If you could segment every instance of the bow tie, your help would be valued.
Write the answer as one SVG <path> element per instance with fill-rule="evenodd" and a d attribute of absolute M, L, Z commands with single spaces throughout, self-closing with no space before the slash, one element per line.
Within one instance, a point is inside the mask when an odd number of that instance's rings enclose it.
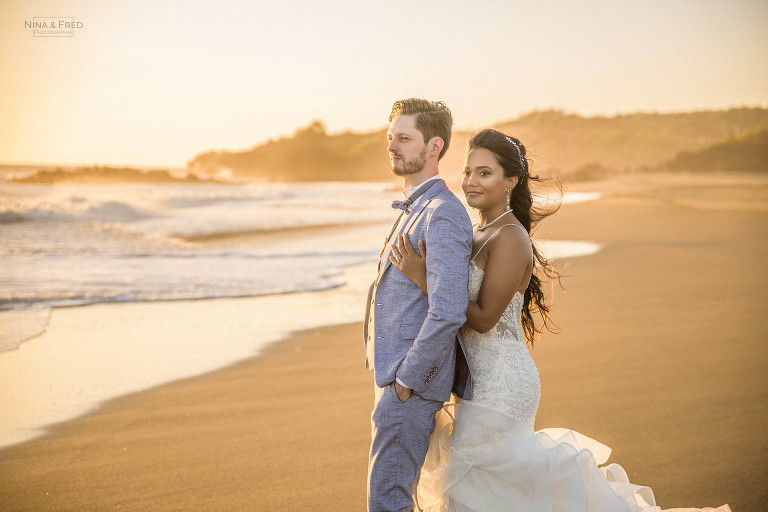
<path fill-rule="evenodd" d="M 408 214 L 410 213 L 409 207 L 412 202 L 410 198 L 408 198 L 408 199 L 404 201 L 396 200 L 392 202 L 392 208 L 398 209 L 402 210 Z"/>
<path fill-rule="evenodd" d="M 423 185 L 418 189 L 412 193 L 410 197 L 403 201 L 399 200 L 392 201 L 392 208 L 403 210 L 406 214 L 410 214 L 409 206 L 419 197 L 427 191 L 427 190 L 439 180 L 435 180 L 431 180 Z"/>

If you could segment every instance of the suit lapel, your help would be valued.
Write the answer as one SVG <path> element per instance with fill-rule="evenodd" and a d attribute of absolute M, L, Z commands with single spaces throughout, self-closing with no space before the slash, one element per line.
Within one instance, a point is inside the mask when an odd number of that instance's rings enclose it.
<path fill-rule="evenodd" d="M 443 179 L 439 179 L 438 182 L 431 187 L 411 205 L 410 209 L 411 213 L 407 216 L 393 235 L 387 246 L 383 255 L 384 260 L 379 273 L 377 280 L 380 280 L 383 275 L 392 263 L 388 257 L 391 253 L 390 244 L 394 243 L 397 239 L 397 235 L 408 232 L 412 226 L 432 199 L 441 192 L 448 189 Z"/>

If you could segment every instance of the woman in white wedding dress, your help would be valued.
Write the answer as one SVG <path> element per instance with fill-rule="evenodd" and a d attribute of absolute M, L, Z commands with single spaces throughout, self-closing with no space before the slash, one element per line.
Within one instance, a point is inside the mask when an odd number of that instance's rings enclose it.
<path fill-rule="evenodd" d="M 651 489 L 630 483 L 624 470 L 617 464 L 597 467 L 606 462 L 611 449 L 577 432 L 561 429 L 546 429 L 536 432 L 533 427 L 540 396 L 539 374 L 530 351 L 534 334 L 547 325 L 548 312 L 537 273 L 557 277 L 549 262 L 539 253 L 529 237 L 531 226 L 550 213 L 534 208 L 528 182 L 539 178 L 529 175 L 525 148 L 518 140 L 495 130 L 483 130 L 470 139 L 462 183 L 468 205 L 479 210 L 480 220 L 475 229 L 469 276 L 470 299 L 466 323 L 462 330 L 473 386 L 473 399 L 447 403 L 438 415 L 418 488 L 417 501 L 422 510 L 433 512 L 484 512 L 507 511 L 536 512 L 659 512 Z M 393 249 L 392 263 L 426 292 L 426 265 L 407 239 L 400 239 Z M 535 310 L 541 314 L 544 326 L 536 330 L 532 315 Z M 727 505 L 706 511 L 730 512 Z M 419 240 L 419 254 L 429 249 Z M 682 512 L 700 509 L 669 509 Z"/>

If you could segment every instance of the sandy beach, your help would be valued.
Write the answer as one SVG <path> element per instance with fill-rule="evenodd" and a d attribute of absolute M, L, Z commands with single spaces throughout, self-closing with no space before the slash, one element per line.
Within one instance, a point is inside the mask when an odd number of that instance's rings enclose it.
<path fill-rule="evenodd" d="M 768 442 L 760 428 L 768 422 L 767 340 L 768 272 L 763 261 L 768 248 L 768 180 L 754 176 L 644 175 L 573 186 L 568 190 L 604 192 L 602 199 L 567 205 L 541 225 L 533 238 L 584 240 L 603 244 L 599 253 L 567 260 L 563 290 L 555 289 L 553 318 L 562 332 L 544 335 L 533 350 L 542 380 L 542 398 L 536 428 L 563 427 L 575 429 L 614 448 L 609 462 L 621 463 L 634 483 L 651 486 L 661 507 L 730 505 L 735 512 L 759 511 L 768 508 Z M 305 330 L 263 348 L 258 355 L 218 370 L 111 400 L 85 416 L 56 425 L 47 436 L 0 450 L 0 509 L 12 511 L 79 510 L 260 510 L 364 510 L 372 376 L 363 366 L 361 330 L 364 296 L 359 297 L 360 322 Z M 116 304 L 55 309 L 47 332 L 20 349 L 84 336 L 103 337 L 114 344 L 130 343 L 139 325 L 141 335 L 161 339 L 184 336 L 190 328 L 178 329 L 180 319 L 191 318 L 209 336 L 254 335 L 247 312 L 260 304 L 256 298 L 168 303 Z M 301 316 L 301 303 L 285 295 L 284 311 Z M 350 309 L 361 289 L 355 285 L 341 307 Z M 355 317 L 354 311 L 344 310 L 337 318 Z"/>

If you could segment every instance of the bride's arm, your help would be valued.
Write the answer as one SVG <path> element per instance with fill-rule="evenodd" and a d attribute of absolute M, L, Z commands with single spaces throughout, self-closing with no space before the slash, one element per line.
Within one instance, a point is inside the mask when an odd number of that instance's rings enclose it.
<path fill-rule="evenodd" d="M 483 279 L 479 294 L 476 302 L 470 301 L 468 307 L 466 325 L 478 332 L 483 333 L 491 329 L 499 320 L 512 299 L 522 280 L 531 261 L 530 242 L 527 236 L 519 229 L 505 229 L 499 228 L 503 230 L 497 234 L 492 242 L 486 245 L 487 257 Z"/>
<path fill-rule="evenodd" d="M 524 276 L 531 258 L 530 242 L 527 236 L 518 229 L 510 229 L 499 232 L 491 243 L 485 245 L 488 256 L 482 285 L 476 302 L 469 300 L 466 325 L 476 331 L 483 333 L 491 329 L 498 321 L 512 299 Z M 397 245 L 393 244 L 390 259 L 394 265 L 427 294 L 426 278 L 425 247 L 423 241 L 418 242 L 421 256 L 414 250 L 406 235 L 400 236 Z"/>

